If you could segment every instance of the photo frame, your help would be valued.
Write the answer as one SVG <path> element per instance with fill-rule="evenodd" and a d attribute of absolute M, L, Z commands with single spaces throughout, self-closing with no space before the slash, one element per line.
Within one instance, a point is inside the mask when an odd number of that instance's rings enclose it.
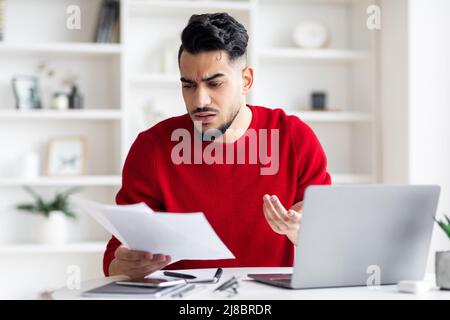
<path fill-rule="evenodd" d="M 14 93 L 16 104 L 16 108 L 25 110 L 30 109 L 41 109 L 41 101 L 39 93 L 38 84 L 38 78 L 33 76 L 15 76 L 12 80 L 12 85 Z"/>
<path fill-rule="evenodd" d="M 59 137 L 50 139 L 47 148 L 47 158 L 46 173 L 50 176 L 78 176 L 86 174 L 87 147 L 86 138 L 79 136 L 74 136 L 70 137 Z"/>

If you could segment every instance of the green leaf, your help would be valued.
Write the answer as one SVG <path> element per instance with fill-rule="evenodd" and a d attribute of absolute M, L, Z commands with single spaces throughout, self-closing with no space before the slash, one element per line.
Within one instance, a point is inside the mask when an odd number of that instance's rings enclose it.
<path fill-rule="evenodd" d="M 448 224 L 443 221 L 442 221 L 435 219 L 435 220 L 440 227 L 446 234 L 450 239 L 450 223 Z M 447 222 L 448 221 L 448 217 L 446 217 Z"/>
<path fill-rule="evenodd" d="M 68 198 L 70 195 L 82 189 L 79 187 L 74 187 L 67 190 L 63 192 L 57 193 L 53 199 L 48 201 L 45 200 L 36 193 L 31 187 L 25 186 L 24 189 L 35 199 L 35 203 L 29 203 L 21 204 L 17 205 L 17 209 L 23 211 L 34 212 L 42 214 L 48 218 L 52 211 L 61 211 L 67 216 L 72 218 L 76 218 L 76 215 L 71 211 Z"/>
<path fill-rule="evenodd" d="M 445 219 L 446 219 L 448 224 L 450 225 L 450 218 L 446 215 L 444 215 Z"/>
<path fill-rule="evenodd" d="M 34 204 L 20 204 L 16 206 L 16 209 L 23 211 L 27 211 L 32 212 L 36 211 L 37 208 L 36 207 Z"/>

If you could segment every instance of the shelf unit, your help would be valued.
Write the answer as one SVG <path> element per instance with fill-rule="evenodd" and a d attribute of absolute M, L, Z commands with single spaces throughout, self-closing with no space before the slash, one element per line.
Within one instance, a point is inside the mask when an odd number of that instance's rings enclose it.
<path fill-rule="evenodd" d="M 98 110 L 66 110 L 62 111 L 56 110 L 0 110 L 0 120 L 47 120 L 109 120 L 120 120 L 122 116 L 121 111 L 112 109 L 108 110 L 96 109 Z"/>
<path fill-rule="evenodd" d="M 25 186 L 48 187 L 61 187 L 84 186 L 88 187 L 97 186 L 109 186 L 116 187 L 120 186 L 121 180 L 121 176 L 114 176 L 101 175 L 97 176 L 90 176 L 68 177 L 40 177 L 33 179 L 16 177 L 10 178 L 0 178 L 0 187 L 16 187 Z"/>
<path fill-rule="evenodd" d="M 41 53 L 51 55 L 82 55 L 90 56 L 94 55 L 107 56 L 113 56 L 120 55 L 121 51 L 121 46 L 118 44 L 112 44 L 104 43 L 100 44 L 94 43 L 54 43 L 50 42 L 46 43 L 23 43 L 5 42 L 0 44 L 0 54 L 32 54 Z"/>
<path fill-rule="evenodd" d="M 311 62 L 316 60 L 320 61 L 337 62 L 352 62 L 360 60 L 366 60 L 371 58 L 371 53 L 369 52 L 352 50 L 324 49 L 308 49 L 286 48 L 265 48 L 267 49 L 258 50 L 258 55 L 260 59 L 282 61 L 286 59 L 305 60 Z"/>
<path fill-rule="evenodd" d="M 60 245 L 42 244 L 16 244 L 4 245 L 0 246 L 0 254 L 7 255 L 39 254 L 62 254 L 60 253 L 68 254 L 66 253 L 72 254 L 99 253 L 103 252 L 106 246 L 106 242 L 82 242 L 80 243 L 69 243 Z"/>
<path fill-rule="evenodd" d="M 17 0 L 6 2 L 5 40 L 0 45 L 0 148 L 9 151 L 0 154 L 0 221 L 3 231 L 0 235 L 0 257 L 7 256 L 9 265 L 17 261 L 17 267 L 23 263 L 23 257 L 30 257 L 33 262 L 51 257 L 45 270 L 57 265 L 61 268 L 73 257 L 84 257 L 88 267 L 82 273 L 100 277 L 101 256 L 109 235 L 87 216 L 81 216 L 74 229 L 78 234 L 69 243 L 57 246 L 38 243 L 31 236 L 38 225 L 27 215 L 20 215 L 12 209 L 16 203 L 29 199 L 21 186 L 31 186 L 46 196 L 60 190 L 80 186 L 86 189 L 86 196 L 104 203 L 112 203 L 121 182 L 120 171 L 130 146 L 138 133 L 164 118 L 185 113 L 176 61 L 176 51 L 179 44 L 179 35 L 191 14 L 197 13 L 227 11 L 243 23 L 249 32 L 249 62 L 255 69 L 255 82 L 248 103 L 286 109 L 286 113 L 296 115 L 314 129 L 326 151 L 332 180 L 337 184 L 365 184 L 379 181 L 378 164 L 378 105 L 376 93 L 377 69 L 377 44 L 373 35 L 360 26 L 365 22 L 367 5 L 377 1 L 361 0 L 245 0 L 239 1 L 121 0 L 121 43 L 109 44 L 92 43 L 101 0 Z M 40 62 L 46 62 L 56 70 L 57 78 L 72 73 L 78 76 L 79 88 L 85 99 L 85 110 L 15 110 L 10 80 L 15 74 L 32 74 Z M 13 172 L 22 154 L 31 151 L 39 151 L 44 154 L 44 146 L 49 137 L 65 135 L 86 135 L 89 146 L 88 175 L 79 177 L 41 177 L 26 180 Z M 319 18 L 328 25 L 332 39 L 328 47 L 322 50 L 307 50 L 296 48 L 291 41 L 292 30 L 296 23 L 307 17 Z M 308 111 L 308 94 L 313 90 L 327 91 L 330 111 Z M 80 5 L 83 16 L 81 30 L 68 30 L 65 26 L 67 5 Z M 44 274 L 35 274 L 35 287 L 48 289 Z M 164 49 L 171 46 L 174 64 L 164 64 Z"/>
<path fill-rule="evenodd" d="M 325 149 L 333 182 L 338 184 L 371 183 L 379 181 L 378 164 L 379 153 L 378 146 L 377 47 L 376 37 L 363 27 L 366 17 L 365 8 L 376 0 L 245 0 L 239 1 L 121 0 L 121 42 L 116 44 L 102 44 L 92 43 L 101 0 L 45 0 L 31 3 L 26 0 L 7 1 L 6 12 L 5 40 L 0 45 L 0 147 L 8 152 L 0 155 L 0 224 L 8 229 L 14 227 L 14 204 L 25 200 L 26 194 L 17 191 L 23 186 L 31 186 L 46 194 L 77 185 L 89 189 L 88 195 L 99 201 L 112 203 L 121 182 L 120 171 L 130 146 L 138 133 L 164 118 L 185 113 L 180 87 L 176 56 L 180 33 L 192 13 L 227 11 L 246 26 L 250 37 L 248 58 L 255 71 L 255 83 L 248 102 L 252 104 L 284 108 L 288 114 L 295 114 L 314 129 Z M 16 74 L 29 74 L 36 71 L 36 65 L 44 61 L 55 68 L 58 77 L 68 74 L 77 74 L 86 109 L 65 111 L 43 110 L 15 111 L 10 79 Z M 41 151 L 49 137 L 64 135 L 86 135 L 90 148 L 88 154 L 90 159 L 88 175 L 79 177 L 39 177 L 31 180 L 10 174 L 18 162 L 20 155 L 29 151 Z M 99 227 L 83 234 L 72 243 L 57 246 L 19 241 L 13 243 L 0 237 L 0 255 L 20 255 L 51 254 L 62 257 L 66 254 L 102 254 L 107 237 Z M 320 18 L 329 27 L 332 42 L 324 50 L 306 50 L 297 48 L 292 44 L 291 33 L 296 23 L 307 17 Z M 84 26 L 81 30 L 68 30 L 65 26 L 67 5 L 79 5 L 82 9 Z M 330 111 L 309 111 L 308 94 L 314 90 L 327 91 Z M 174 64 L 168 66 L 163 63 L 165 48 L 171 47 Z M 86 228 L 96 223 L 84 220 Z"/>
<path fill-rule="evenodd" d="M 31 228 L 17 226 L 31 221 L 14 210 L 15 204 L 31 199 L 21 190 L 23 186 L 31 186 L 44 196 L 73 187 L 81 187 L 87 190 L 86 195 L 99 201 L 113 203 L 114 197 L 121 183 L 120 173 L 124 156 L 127 152 L 120 143 L 125 133 L 123 123 L 124 117 L 121 96 L 122 50 L 122 43 L 92 43 L 102 0 L 42 0 L 31 3 L 25 0 L 7 1 L 5 8 L 5 39 L 0 44 L 0 96 L 0 146 L 5 151 L 0 157 L 0 223 L 4 229 L 0 238 L 0 255 L 54 254 L 58 256 L 69 254 L 102 253 L 109 235 L 87 216 L 80 213 L 78 222 L 71 231 L 77 234 L 73 242 L 62 245 L 51 245 L 38 243 L 29 234 L 39 227 L 40 220 Z M 42 172 L 45 165 L 46 143 L 51 137 L 83 135 L 88 141 L 88 174 L 83 176 L 52 177 L 43 175 L 32 179 L 22 177 L 14 170 L 23 154 L 32 151 L 40 153 Z M 45 62 L 55 71 L 54 79 L 48 81 L 47 88 L 40 87 L 42 93 L 48 96 L 59 89 L 63 78 L 75 77 L 84 100 L 84 108 L 79 110 L 54 110 L 49 108 L 48 101 L 41 110 L 16 110 L 10 81 L 14 75 L 37 75 L 37 66 Z M 78 30 L 68 30 L 65 25 L 67 17 L 66 8 L 70 5 L 78 5 L 82 10 L 82 28 Z"/>
<path fill-rule="evenodd" d="M 378 1 L 360 0 L 280 0 L 218 1 L 181 1 L 129 0 L 126 9 L 123 44 L 124 65 L 123 104 L 128 106 L 126 124 L 135 130 L 124 144 L 129 144 L 140 129 L 135 125 L 143 116 L 143 109 L 147 107 L 155 111 L 154 122 L 163 118 L 184 113 L 183 102 L 181 98 L 178 74 L 171 69 L 166 73 L 160 62 L 165 42 L 175 34 L 179 35 L 192 13 L 228 11 L 246 26 L 250 36 L 249 49 L 249 62 L 255 69 L 255 83 L 248 103 L 282 108 L 311 125 L 321 141 L 328 156 L 329 167 L 334 183 L 373 183 L 379 181 L 377 114 L 378 110 L 376 93 L 377 73 L 377 45 L 375 35 L 365 28 L 366 7 Z M 328 48 L 315 50 L 295 48 L 291 39 L 292 30 L 297 22 L 309 17 L 321 19 L 327 26 L 332 36 Z M 309 100 L 307 94 L 314 90 L 328 92 L 330 111 L 308 111 Z"/>

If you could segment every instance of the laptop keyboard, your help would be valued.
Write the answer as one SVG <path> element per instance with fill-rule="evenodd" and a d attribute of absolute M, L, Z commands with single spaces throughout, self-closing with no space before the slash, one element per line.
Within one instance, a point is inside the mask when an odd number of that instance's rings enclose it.
<path fill-rule="evenodd" d="M 283 275 L 281 276 L 280 274 L 280 277 L 276 277 L 270 278 L 270 280 L 279 282 L 284 283 L 290 284 L 292 279 L 292 275 Z"/>
<path fill-rule="evenodd" d="M 291 278 L 287 279 L 288 278 L 279 278 L 281 279 L 274 278 L 273 280 L 276 282 L 286 284 L 291 284 Z"/>

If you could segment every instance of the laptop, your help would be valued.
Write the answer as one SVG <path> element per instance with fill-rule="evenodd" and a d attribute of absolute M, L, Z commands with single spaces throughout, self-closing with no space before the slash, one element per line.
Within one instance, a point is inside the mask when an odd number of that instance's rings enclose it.
<path fill-rule="evenodd" d="M 303 212 L 295 254 L 293 274 L 249 274 L 248 277 L 260 282 L 281 287 L 296 289 L 356 286 L 364 286 L 368 284 L 395 284 L 402 280 L 423 280 L 440 191 L 440 186 L 360 185 L 356 186 L 310 186 L 305 192 Z"/>

